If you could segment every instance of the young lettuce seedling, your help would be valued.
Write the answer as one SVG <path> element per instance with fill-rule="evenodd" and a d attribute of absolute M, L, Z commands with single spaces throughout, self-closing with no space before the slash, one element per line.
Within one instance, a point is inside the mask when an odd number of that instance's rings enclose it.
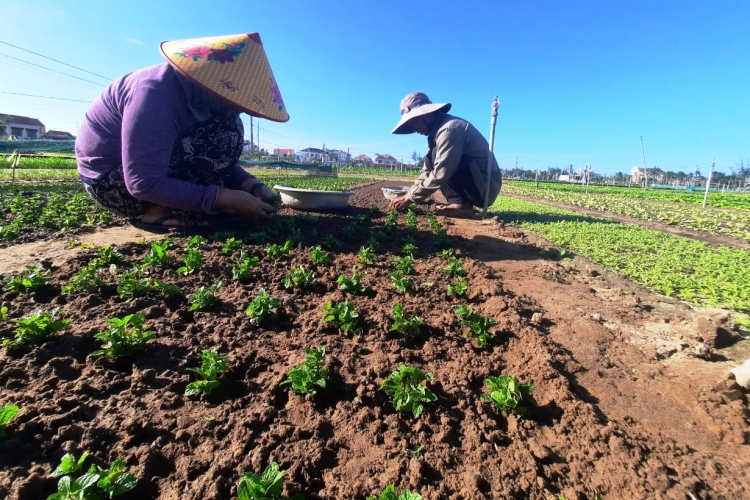
<path fill-rule="evenodd" d="M 347 279 L 344 275 L 339 276 L 337 280 L 339 289 L 352 294 L 364 293 L 365 289 L 364 285 L 361 283 L 361 279 L 366 273 L 358 273 L 356 266 L 352 268 L 352 277 Z"/>
<path fill-rule="evenodd" d="M 198 248 L 190 246 L 186 248 L 186 252 L 181 256 L 184 264 L 175 271 L 183 276 L 187 276 L 195 272 L 203 263 L 203 257 Z"/>
<path fill-rule="evenodd" d="M 432 373 L 425 373 L 417 368 L 402 365 L 381 383 L 381 387 L 387 395 L 391 397 L 396 411 L 407 412 L 412 412 L 415 417 L 419 417 L 424 409 L 424 403 L 433 402 L 437 400 L 437 396 L 426 389 L 421 383 L 427 380 L 432 380 L 434 377 Z"/>
<path fill-rule="evenodd" d="M 389 273 L 389 277 L 391 282 L 398 291 L 405 294 L 408 293 L 412 293 L 414 290 L 414 283 L 409 277 L 404 275 L 402 271 L 396 271 Z"/>
<path fill-rule="evenodd" d="M 393 260 L 392 265 L 394 269 L 403 273 L 404 274 L 412 274 L 414 271 L 414 258 L 410 256 L 405 256 L 403 257 L 395 257 Z"/>
<path fill-rule="evenodd" d="M 456 282 L 452 284 L 448 284 L 447 289 L 447 293 L 455 295 L 457 297 L 462 297 L 466 295 L 468 287 L 464 278 L 459 276 L 456 280 Z"/>
<path fill-rule="evenodd" d="M 482 394 L 482 399 L 494 405 L 496 411 L 506 414 L 511 414 L 520 418 L 527 414 L 530 409 L 538 404 L 531 395 L 534 388 L 533 384 L 529 383 L 520 383 L 518 379 L 514 376 L 502 375 L 498 377 L 494 376 L 489 376 L 484 382 L 491 392 Z"/>
<path fill-rule="evenodd" d="M 283 282 L 286 289 L 294 287 L 301 289 L 304 289 L 312 285 L 316 274 L 311 270 L 305 270 L 303 266 L 291 270 L 289 276 L 284 278 Z"/>
<path fill-rule="evenodd" d="M 283 478 L 285 471 L 279 469 L 278 463 L 272 462 L 264 471 L 261 475 L 250 472 L 244 472 L 242 477 L 237 486 L 238 500 L 303 500 L 304 496 L 300 494 L 296 494 L 289 497 L 284 497 L 281 495 L 283 488 Z"/>
<path fill-rule="evenodd" d="M 274 260 L 278 259 L 288 254 L 294 247 L 292 240 L 287 240 L 283 246 L 276 244 L 269 244 L 266 248 L 266 254 L 269 259 Z"/>
<path fill-rule="evenodd" d="M 85 460 L 90 454 L 85 451 L 80 459 L 76 459 L 74 455 L 68 454 L 63 457 L 61 465 L 52 473 L 53 477 L 61 477 L 58 483 L 58 492 L 48 497 L 47 500 L 96 500 L 102 498 L 113 498 L 131 490 L 137 485 L 138 479 L 134 474 L 126 472 L 127 466 L 122 458 L 117 458 L 107 470 L 93 464 L 86 473 L 76 478 L 71 475 L 79 473 Z"/>
<path fill-rule="evenodd" d="M 26 266 L 26 270 L 21 275 L 15 276 L 6 276 L 3 280 L 7 283 L 3 289 L 5 291 L 11 291 L 24 292 L 28 290 L 35 291 L 40 289 L 48 284 L 48 279 L 51 274 L 49 270 L 34 266 Z"/>
<path fill-rule="evenodd" d="M 202 286 L 198 288 L 195 292 L 188 297 L 188 301 L 191 305 L 187 311 L 206 311 L 221 300 L 217 295 L 219 289 L 223 286 L 223 282 L 220 281 L 213 284 L 208 287 Z"/>
<path fill-rule="evenodd" d="M 0 410 L 0 439 L 4 439 L 6 436 L 6 430 L 5 428 L 9 422 L 13 419 L 20 410 L 19 406 L 11 405 L 4 405 Z"/>
<path fill-rule="evenodd" d="M 275 322 L 278 318 L 277 314 L 272 311 L 274 309 L 279 305 L 280 299 L 272 297 L 262 288 L 258 290 L 258 294 L 255 299 L 253 299 L 248 307 L 244 312 L 251 317 L 251 321 L 257 326 L 259 326 L 265 322 Z"/>
<path fill-rule="evenodd" d="M 174 247 L 174 240 L 170 238 L 167 238 L 161 241 L 156 241 L 152 243 L 151 250 L 148 254 L 145 255 L 142 261 L 142 265 L 145 267 L 150 266 L 165 266 L 172 263 L 175 259 L 169 254 L 169 250 Z"/>
<path fill-rule="evenodd" d="M 286 378 L 280 385 L 290 385 L 290 389 L 297 394 L 316 394 L 319 389 L 325 389 L 329 371 L 324 368 L 324 363 L 325 347 L 306 349 L 306 357 L 303 363 L 291 369 Z"/>
<path fill-rule="evenodd" d="M 106 320 L 111 326 L 108 330 L 96 334 L 95 337 L 102 342 L 102 349 L 96 351 L 90 354 L 92 358 L 103 356 L 110 358 L 119 358 L 131 355 L 145 348 L 145 343 L 156 335 L 154 331 L 144 331 L 145 317 L 142 312 L 138 312 L 121 318 L 113 318 Z"/>
<path fill-rule="evenodd" d="M 187 253 L 192 250 L 196 250 L 204 246 L 209 241 L 200 235 L 196 235 L 186 244 L 185 249 Z"/>
<path fill-rule="evenodd" d="M 16 325 L 14 339 L 4 339 L 2 345 L 11 349 L 17 349 L 23 347 L 31 347 L 39 345 L 47 341 L 56 333 L 70 326 L 71 320 L 67 319 L 57 320 L 59 309 L 55 308 L 50 311 L 44 310 L 39 310 L 24 318 L 13 320 Z"/>
<path fill-rule="evenodd" d="M 359 333 L 361 329 L 359 326 L 359 314 L 355 309 L 353 303 L 346 301 L 335 304 L 329 301 L 323 306 L 324 314 L 324 322 L 331 322 L 337 326 L 342 333 L 351 334 Z"/>
<path fill-rule="evenodd" d="M 497 324 L 497 322 L 473 312 L 472 307 L 465 305 L 460 305 L 455 308 L 456 313 L 459 317 L 461 326 L 468 327 L 467 336 L 469 338 L 476 337 L 479 347 L 486 347 L 494 337 L 488 331 Z"/>
<path fill-rule="evenodd" d="M 448 265 L 444 267 L 444 271 L 451 277 L 465 276 L 466 274 L 461 262 L 458 258 L 454 257 L 450 257 Z"/>
<path fill-rule="evenodd" d="M 416 493 L 411 493 L 409 489 L 403 490 L 401 494 L 397 494 L 395 486 L 391 484 L 386 487 L 378 496 L 368 496 L 367 500 L 422 500 L 422 496 Z"/>
<path fill-rule="evenodd" d="M 374 249 L 370 246 L 362 246 L 358 253 L 358 263 L 364 266 L 369 266 L 374 264 Z"/>
<path fill-rule="evenodd" d="M 197 374 L 203 379 L 191 383 L 186 386 L 185 396 L 191 396 L 201 392 L 208 395 L 219 386 L 218 377 L 227 371 L 227 357 L 219 354 L 215 348 L 208 350 L 203 350 L 200 355 L 202 361 L 200 368 L 187 368 L 187 370 Z"/>
<path fill-rule="evenodd" d="M 321 247 L 328 251 L 335 252 L 340 252 L 343 246 L 343 245 L 340 241 L 330 234 L 328 234 L 321 243 Z"/>
<path fill-rule="evenodd" d="M 413 259 L 418 249 L 416 245 L 412 243 L 408 243 L 403 246 L 403 247 L 401 251 L 401 254 L 405 256 L 411 257 Z"/>
<path fill-rule="evenodd" d="M 120 264 L 124 261 L 124 257 L 120 251 L 108 245 L 96 247 L 96 249 L 98 256 L 91 260 L 89 266 L 100 268 L 113 264 Z"/>
<path fill-rule="evenodd" d="M 0 321 L 7 321 L 9 317 L 8 312 L 8 308 L 7 306 L 4 306 L 0 307 Z"/>
<path fill-rule="evenodd" d="M 221 250 L 221 254 L 229 255 L 233 253 L 237 250 L 241 249 L 243 243 L 242 240 L 239 240 L 234 237 L 229 237 L 224 243 Z"/>
<path fill-rule="evenodd" d="M 416 230 L 418 227 L 416 212 L 411 208 L 407 210 L 406 219 L 406 225 L 407 229 L 412 230 Z"/>
<path fill-rule="evenodd" d="M 320 245 L 316 245 L 311 250 L 311 259 L 314 264 L 318 266 L 325 267 L 329 266 L 332 262 L 332 260 L 322 249 Z"/>
<path fill-rule="evenodd" d="M 385 220 L 385 226 L 388 227 L 392 227 L 398 224 L 399 212 L 395 209 L 391 209 L 388 213 Z"/>
<path fill-rule="evenodd" d="M 241 281 L 249 279 L 251 275 L 251 270 L 259 264 L 259 257 L 255 256 L 249 257 L 242 249 L 238 258 L 232 270 L 233 281 Z"/>
<path fill-rule="evenodd" d="M 420 334 L 421 327 L 424 323 L 423 320 L 414 314 L 405 313 L 401 304 L 397 303 L 393 306 L 394 318 L 394 322 L 389 331 L 394 331 L 402 334 L 409 342 L 413 342 Z"/>
<path fill-rule="evenodd" d="M 102 286 L 106 283 L 104 281 L 99 275 L 99 266 L 93 265 L 95 261 L 92 261 L 89 265 L 83 267 L 76 273 L 68 284 L 61 287 L 62 293 L 67 295 L 84 291 L 92 293 L 97 291 Z"/>

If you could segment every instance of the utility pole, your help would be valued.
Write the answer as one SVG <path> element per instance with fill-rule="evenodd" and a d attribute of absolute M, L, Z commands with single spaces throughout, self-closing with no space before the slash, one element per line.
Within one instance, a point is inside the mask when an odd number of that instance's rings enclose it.
<path fill-rule="evenodd" d="M 261 158 L 260 147 L 260 138 L 259 140 L 260 132 L 260 119 L 257 128 L 257 139 L 258 157 L 259 162 Z"/>
<path fill-rule="evenodd" d="M 254 132 L 253 125 L 253 118 L 254 117 L 250 116 L 250 125 L 251 129 L 250 138 L 250 153 L 251 159 L 254 152 L 254 145 L 253 136 Z"/>
<path fill-rule="evenodd" d="M 707 200 L 707 198 L 710 187 L 711 182 L 712 174 L 714 170 L 715 163 L 715 159 L 713 159 L 712 162 L 710 169 L 705 191 L 704 196 L 702 207 L 703 208 L 705 209 Z"/>
<path fill-rule="evenodd" d="M 482 214 L 482 219 L 485 219 L 487 215 L 490 187 L 492 161 L 493 157 L 495 129 L 499 105 L 500 103 L 497 95 L 492 102 L 491 123 L 489 145 L 489 151 L 487 161 L 487 184 L 486 188 Z"/>
<path fill-rule="evenodd" d="M 642 151 L 644 170 L 644 174 L 645 176 L 643 190 L 645 191 L 647 188 L 648 180 L 648 176 L 646 163 L 645 156 L 645 150 L 642 137 L 641 135 L 640 138 L 642 147 Z"/>

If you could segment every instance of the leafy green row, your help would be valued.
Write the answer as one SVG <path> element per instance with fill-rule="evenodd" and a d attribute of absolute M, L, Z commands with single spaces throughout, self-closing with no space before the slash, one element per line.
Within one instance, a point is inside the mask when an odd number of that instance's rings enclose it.
<path fill-rule="evenodd" d="M 724 307 L 742 312 L 750 312 L 750 254 L 747 250 L 711 245 L 691 239 L 671 235 L 642 227 L 583 216 L 574 212 L 539 204 L 501 196 L 491 208 L 505 220 L 515 222 L 557 244 L 617 271 L 629 278 L 667 296 L 680 298 L 698 306 Z"/>

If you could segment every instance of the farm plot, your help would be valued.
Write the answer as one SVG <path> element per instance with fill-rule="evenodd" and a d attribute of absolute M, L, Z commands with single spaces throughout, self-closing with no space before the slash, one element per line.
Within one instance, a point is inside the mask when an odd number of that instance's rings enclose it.
<path fill-rule="evenodd" d="M 554 189 L 536 189 L 526 186 L 506 185 L 502 187 L 505 193 L 567 204 L 571 206 L 631 217 L 648 221 L 654 221 L 694 231 L 702 231 L 710 234 L 728 236 L 750 242 L 750 211 L 712 207 L 705 210 L 696 205 L 671 202 L 663 202 L 647 199 L 638 199 L 620 195 L 592 193 L 588 195 L 580 191 L 565 191 Z M 739 197 L 744 195 L 734 195 Z"/>
<path fill-rule="evenodd" d="M 416 213 L 401 215 L 386 213 L 378 184 L 358 191 L 351 207 L 335 215 L 315 217 L 286 209 L 274 221 L 254 226 L 228 224 L 234 231 L 208 240 L 185 238 L 93 250 L 56 268 L 37 271 L 0 295 L 5 310 L 0 335 L 7 342 L 0 355 L 0 404 L 20 407 L 0 445 L 0 493 L 11 498 L 44 498 L 57 490 L 58 480 L 50 475 L 68 452 L 104 469 L 120 458 L 138 483 L 121 498 L 237 499 L 244 473 L 260 474 L 275 462 L 285 471 L 283 493 L 308 498 L 367 498 L 393 485 L 426 498 L 569 498 L 678 496 L 688 489 L 743 496 L 746 478 L 725 476 L 705 464 L 715 459 L 665 438 L 647 437 L 636 428 L 609 421 L 575 389 L 573 359 L 530 320 L 538 306 L 505 290 L 500 276 L 480 262 L 450 251 L 454 243 L 443 221 Z M 28 346 L 18 330 L 22 318 L 57 309 L 49 323 L 61 328 L 38 346 Z M 307 379 L 290 371 L 307 366 L 309 377 L 316 394 L 301 395 L 292 390 Z M 115 328 L 134 328 L 133 353 L 116 342 Z M 523 389 L 519 396 L 507 398 L 508 381 Z M 10 286 L 16 276 L 7 276 L 3 285 Z"/>

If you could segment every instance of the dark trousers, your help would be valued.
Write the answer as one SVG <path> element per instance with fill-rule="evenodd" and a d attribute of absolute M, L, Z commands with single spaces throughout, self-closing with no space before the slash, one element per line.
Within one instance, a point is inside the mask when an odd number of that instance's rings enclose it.
<path fill-rule="evenodd" d="M 446 199 L 449 204 L 458 204 L 478 206 L 483 206 L 484 200 L 484 193 L 480 193 L 473 179 L 470 171 L 467 165 L 459 165 L 455 173 L 446 183 L 441 186 L 440 191 Z"/>

